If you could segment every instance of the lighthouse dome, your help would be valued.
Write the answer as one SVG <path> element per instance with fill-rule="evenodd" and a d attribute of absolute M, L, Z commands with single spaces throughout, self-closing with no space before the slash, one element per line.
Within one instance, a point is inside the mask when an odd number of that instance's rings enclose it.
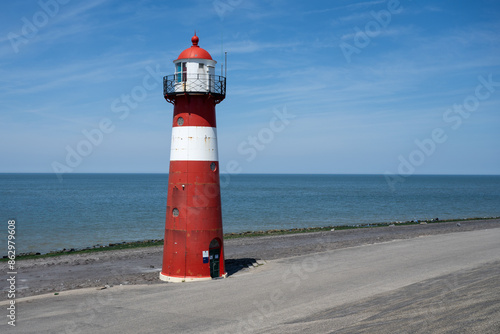
<path fill-rule="evenodd" d="M 181 59 L 204 59 L 213 60 L 209 52 L 198 46 L 199 39 L 196 35 L 196 32 L 195 35 L 191 38 L 192 43 L 191 47 L 184 50 L 174 62 Z"/>

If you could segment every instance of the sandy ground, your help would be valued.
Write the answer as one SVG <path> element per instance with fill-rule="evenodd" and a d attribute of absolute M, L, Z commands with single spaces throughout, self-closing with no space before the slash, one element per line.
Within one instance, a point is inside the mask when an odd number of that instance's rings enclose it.
<path fill-rule="evenodd" d="M 89 254 L 74 254 L 51 258 L 17 261 L 17 298 L 91 287 L 103 288 L 124 285 L 151 284 L 164 284 L 158 279 L 162 258 L 162 247 L 151 247 L 129 250 L 108 251 Z M 274 236 L 232 239 L 225 241 L 226 265 L 229 276 L 254 270 L 252 264 L 262 261 L 280 259 L 363 245 L 424 236 L 487 229 L 500 227 L 500 219 L 493 220 L 477 220 L 460 222 L 458 226 L 453 222 L 434 224 L 369 228 L 361 229 Z M 1 272 L 7 272 L 7 263 L 1 263 L 0 268 Z M 6 298 L 6 283 L 2 292 Z"/>

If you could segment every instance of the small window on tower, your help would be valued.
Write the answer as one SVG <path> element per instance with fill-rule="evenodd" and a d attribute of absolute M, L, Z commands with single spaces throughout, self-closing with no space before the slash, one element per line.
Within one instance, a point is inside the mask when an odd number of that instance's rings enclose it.
<path fill-rule="evenodd" d="M 174 208 L 172 212 L 172 213 L 174 217 L 178 217 L 179 215 L 179 210 L 176 208 Z"/>
<path fill-rule="evenodd" d="M 199 69 L 203 69 L 204 65 L 205 64 L 200 63 L 199 65 Z"/>

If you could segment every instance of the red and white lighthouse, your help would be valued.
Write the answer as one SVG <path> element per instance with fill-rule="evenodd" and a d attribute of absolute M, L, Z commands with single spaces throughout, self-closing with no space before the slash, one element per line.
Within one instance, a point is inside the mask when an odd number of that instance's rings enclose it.
<path fill-rule="evenodd" d="M 199 39 L 196 34 L 191 38 L 192 46 L 182 52 L 174 62 L 175 74 L 164 77 L 164 98 L 174 105 L 166 218 L 162 269 L 159 279 L 171 282 L 182 282 L 204 280 L 220 277 L 225 277 L 223 237 L 217 140 L 215 106 L 225 98 L 226 86 L 226 77 L 214 75 L 216 62 L 207 51 L 198 46 Z"/>

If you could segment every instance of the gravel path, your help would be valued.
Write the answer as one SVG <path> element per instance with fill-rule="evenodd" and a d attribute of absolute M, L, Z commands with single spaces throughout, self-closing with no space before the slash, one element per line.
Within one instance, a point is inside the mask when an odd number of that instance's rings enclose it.
<path fill-rule="evenodd" d="M 158 279 L 162 258 L 162 247 L 150 247 L 128 250 L 105 251 L 87 254 L 74 254 L 51 258 L 17 261 L 17 298 L 89 287 L 104 288 L 108 286 L 135 284 L 164 284 Z M 227 270 L 230 275 L 236 275 L 240 272 L 251 270 L 246 267 L 257 260 L 272 260 L 361 245 L 440 234 L 495 228 L 500 227 L 500 219 L 488 220 L 463 221 L 458 224 L 454 222 L 420 225 L 367 228 L 326 232 L 307 233 L 273 236 L 232 239 L 225 241 L 226 262 Z M 7 272 L 7 263 L 0 263 L 1 272 Z M 6 295 L 6 288 L 1 292 Z"/>

